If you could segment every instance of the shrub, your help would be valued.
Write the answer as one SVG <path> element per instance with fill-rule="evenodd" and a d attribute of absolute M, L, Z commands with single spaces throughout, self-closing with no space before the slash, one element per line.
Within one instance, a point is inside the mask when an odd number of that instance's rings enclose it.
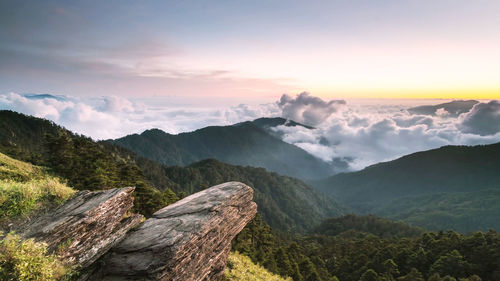
<path fill-rule="evenodd" d="M 47 254 L 46 244 L 42 243 L 38 243 L 30 239 L 23 241 L 17 234 L 9 233 L 0 241 L 0 280 L 8 280 L 31 281 L 41 280 L 46 281 L 59 280 L 69 275 L 71 270 L 60 261 L 56 255 Z"/>

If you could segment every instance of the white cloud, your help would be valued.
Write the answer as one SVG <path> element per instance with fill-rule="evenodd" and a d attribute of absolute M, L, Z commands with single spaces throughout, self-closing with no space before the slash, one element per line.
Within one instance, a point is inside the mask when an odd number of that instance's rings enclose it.
<path fill-rule="evenodd" d="M 177 133 L 195 130 L 206 126 L 227 125 L 263 117 L 272 117 L 281 116 L 315 126 L 315 130 L 297 126 L 293 127 L 281 126 L 274 128 L 285 141 L 298 146 L 325 161 L 348 160 L 350 164 L 350 169 L 356 170 L 381 161 L 391 160 L 410 153 L 439 147 L 445 145 L 473 145 L 500 142 L 500 103 L 496 101 L 478 103 L 469 111 L 456 116 L 438 108 L 433 115 L 422 115 L 410 112 L 407 105 L 367 104 L 353 104 L 342 101 L 324 101 L 305 92 L 294 97 L 284 94 L 278 102 L 256 105 L 241 104 L 236 106 L 210 107 L 190 106 L 154 101 L 141 101 L 114 96 L 95 98 L 56 97 L 48 95 L 22 95 L 14 93 L 0 94 L 0 109 L 8 109 L 44 118 L 49 119 L 75 132 L 99 139 L 117 138 L 128 134 L 139 133 L 147 129 L 158 128 L 169 133 Z"/>
<path fill-rule="evenodd" d="M 105 112 L 129 112 L 127 113 L 133 112 L 137 110 L 141 110 L 143 108 L 136 108 L 132 102 L 127 99 L 121 97 L 115 96 L 110 96 L 106 97 L 103 97 L 104 104 L 103 105 L 100 110 L 104 111 Z"/>
<path fill-rule="evenodd" d="M 450 116 L 450 111 L 449 113 L 446 109 L 442 108 L 438 108 L 435 112 L 435 115 L 438 116 L 442 117 L 446 117 Z"/>
<path fill-rule="evenodd" d="M 241 105 L 217 109 L 211 108 L 190 107 L 174 105 L 157 105 L 155 101 L 148 103 L 131 100 L 116 96 L 111 96 L 96 98 L 55 97 L 50 95 L 23 95 L 15 93 L 0 94 L 0 110 L 5 109 L 17 111 L 30 115 L 51 120 L 74 132 L 89 136 L 95 139 L 119 138 L 128 134 L 139 133 L 150 128 L 158 128 L 170 133 L 178 133 L 198 129 L 206 126 L 221 125 L 228 125 L 258 118 L 262 116 L 278 116 L 280 112 L 276 104 L 272 103 L 260 105 Z"/>
<path fill-rule="evenodd" d="M 494 135 L 500 132 L 500 103 L 498 100 L 494 100 L 487 103 L 481 103 L 477 104 L 473 107 L 469 113 L 460 116 L 461 122 L 459 125 L 460 130 L 465 133 L 469 133 L 476 134 L 483 136 Z"/>
<path fill-rule="evenodd" d="M 282 96 L 278 103 L 279 106 L 282 111 L 282 116 L 304 124 L 314 126 L 319 125 L 334 113 L 336 113 L 346 102 L 342 100 L 332 100 L 327 102 L 317 97 L 315 97 L 306 92 L 303 92 L 294 98 L 286 94 L 282 95 Z"/>
<path fill-rule="evenodd" d="M 497 100 L 487 103 L 480 103 L 476 105 L 468 112 L 464 113 L 458 117 L 451 116 L 444 110 L 437 110 L 435 115 L 419 115 L 408 112 L 406 106 L 365 105 L 360 107 L 346 104 L 344 109 L 330 115 L 312 130 L 299 127 L 290 127 L 280 126 L 274 129 L 283 133 L 283 140 L 301 147 L 312 154 L 327 161 L 331 161 L 336 158 L 345 159 L 350 159 L 350 169 L 357 170 L 378 162 L 391 160 L 414 152 L 436 148 L 445 145 L 471 145 L 492 143 L 500 141 L 500 104 Z M 283 110 L 283 116 L 287 117 L 290 113 Z M 287 97 L 286 100 L 295 100 L 300 98 Z M 329 103 L 323 100 L 323 104 Z"/>

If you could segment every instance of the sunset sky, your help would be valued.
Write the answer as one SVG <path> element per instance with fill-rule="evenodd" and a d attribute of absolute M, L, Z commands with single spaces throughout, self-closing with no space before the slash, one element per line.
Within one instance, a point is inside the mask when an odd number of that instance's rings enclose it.
<path fill-rule="evenodd" d="M 0 1 L 0 93 L 45 93 L 80 96 L 167 97 L 188 98 L 227 97 L 275 99 L 283 93 L 296 94 L 306 90 L 324 99 L 343 98 L 454 98 L 495 99 L 500 97 L 500 1 L 438 0 L 401 1 L 397 0 L 373 1 L 168 1 L 19 1 Z"/>

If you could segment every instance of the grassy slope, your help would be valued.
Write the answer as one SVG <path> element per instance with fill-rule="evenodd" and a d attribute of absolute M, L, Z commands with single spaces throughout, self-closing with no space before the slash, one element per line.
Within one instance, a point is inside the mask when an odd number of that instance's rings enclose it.
<path fill-rule="evenodd" d="M 278 275 L 271 273 L 264 268 L 259 265 L 254 264 L 249 257 L 242 255 L 237 252 L 232 252 L 228 259 L 227 268 L 224 276 L 226 280 L 235 281 L 251 281 L 256 280 L 277 281 L 292 281 L 292 278 L 284 278 Z"/>
<path fill-rule="evenodd" d="M 61 203 L 71 196 L 75 191 L 63 183 L 57 178 L 47 173 L 46 169 L 13 159 L 1 153 L 0 154 L 0 223 L 5 223 L 10 220 L 25 217 L 42 208 L 50 207 Z"/>
<path fill-rule="evenodd" d="M 46 208 L 53 207 L 62 203 L 76 192 L 57 178 L 47 173 L 47 169 L 14 159 L 0 153 L 0 229 L 5 230 L 10 228 L 10 224 L 18 226 L 20 221 Z M 48 281 L 65 280 L 72 274 L 71 265 L 65 263 L 58 258 L 57 254 L 48 254 L 45 244 L 36 242 L 31 239 L 23 240 L 16 234 L 0 232 L 0 279 L 25 281 L 32 280 L 44 280 Z"/>

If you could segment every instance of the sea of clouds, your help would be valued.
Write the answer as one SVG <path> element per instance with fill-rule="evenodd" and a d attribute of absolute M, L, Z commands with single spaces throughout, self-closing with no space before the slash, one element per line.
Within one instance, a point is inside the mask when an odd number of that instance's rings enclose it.
<path fill-rule="evenodd" d="M 0 95 L 0 109 L 7 109 L 51 120 L 75 132 L 99 139 L 116 138 L 154 128 L 158 128 L 170 133 L 180 133 L 214 125 L 228 125 L 261 117 L 285 117 L 315 128 L 311 129 L 298 126 L 294 127 L 280 126 L 273 128 L 282 135 L 284 141 L 297 145 L 312 154 L 326 161 L 337 159 L 348 160 L 351 170 L 356 170 L 378 162 L 391 160 L 409 153 L 436 148 L 445 145 L 473 145 L 500 142 L 500 102 L 496 100 L 479 102 L 474 105 L 446 106 L 432 108 L 431 112 L 419 113 L 411 110 L 409 105 L 393 103 L 389 105 L 383 101 L 359 104 L 341 100 L 326 100 L 304 93 L 294 96 L 284 94 L 277 102 L 253 105 L 243 104 L 219 108 L 195 106 L 170 105 L 153 100 L 136 100 L 113 96 L 95 98 L 84 98 L 61 96 L 8 93 Z"/>

